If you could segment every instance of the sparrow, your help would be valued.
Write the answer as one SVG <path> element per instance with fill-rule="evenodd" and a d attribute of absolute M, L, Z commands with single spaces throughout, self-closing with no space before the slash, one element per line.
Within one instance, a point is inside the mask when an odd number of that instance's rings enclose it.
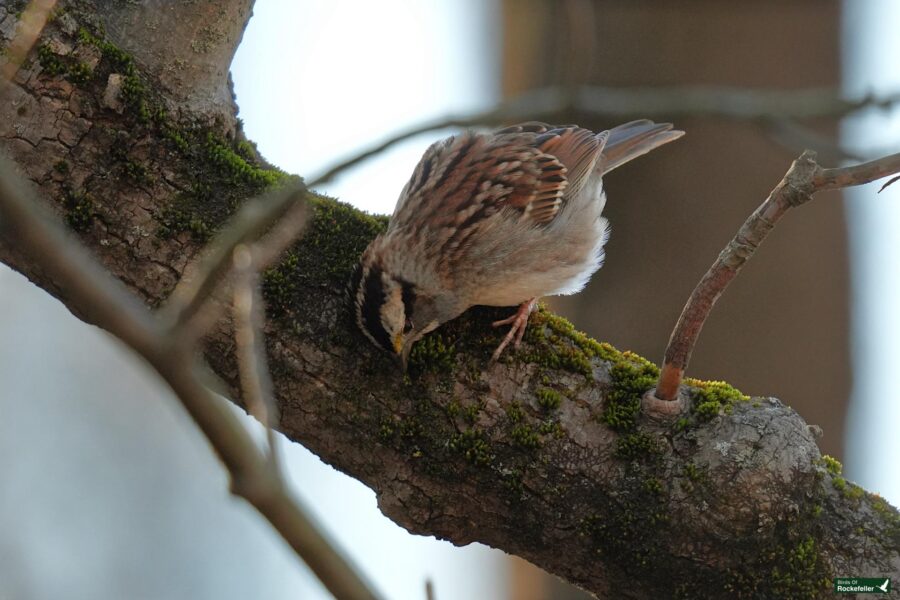
<path fill-rule="evenodd" d="M 412 347 L 420 338 L 475 305 L 520 307 L 512 316 L 492 324 L 512 326 L 491 357 L 495 361 L 512 341 L 517 347 L 524 334 L 528 319 L 539 297 L 577 293 L 602 265 L 611 227 L 602 215 L 606 200 L 601 177 L 619 166 L 685 134 L 667 123 L 637 120 L 597 133 L 574 125 L 554 126 L 538 122 L 524 123 L 489 133 L 468 131 L 435 143 L 427 149 L 400 195 L 386 231 L 373 240 L 362 255 L 351 286 L 357 324 L 366 337 L 377 346 L 400 357 L 405 371 Z"/>

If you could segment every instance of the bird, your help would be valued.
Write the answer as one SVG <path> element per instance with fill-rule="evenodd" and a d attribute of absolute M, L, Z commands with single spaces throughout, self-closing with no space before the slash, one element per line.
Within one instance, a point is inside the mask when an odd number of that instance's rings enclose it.
<path fill-rule="evenodd" d="M 357 326 L 374 345 L 399 357 L 405 372 L 413 345 L 425 335 L 476 305 L 519 308 L 509 318 L 493 322 L 494 327 L 511 326 L 491 357 L 495 362 L 510 343 L 518 347 L 539 297 L 578 293 L 603 263 L 610 227 L 603 214 L 606 198 L 601 177 L 625 163 L 685 134 L 670 123 L 656 123 L 642 118 L 598 133 L 575 125 L 555 126 L 540 122 L 528 122 L 489 132 L 466 131 L 435 143 L 426 150 L 400 194 L 386 230 L 375 238 L 362 254 L 350 287 Z"/>

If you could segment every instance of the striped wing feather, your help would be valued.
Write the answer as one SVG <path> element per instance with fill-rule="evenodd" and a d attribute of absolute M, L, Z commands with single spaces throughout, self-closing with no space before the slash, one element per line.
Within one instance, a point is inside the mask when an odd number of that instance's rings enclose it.
<path fill-rule="evenodd" d="M 464 228 L 507 207 L 518 211 L 537 225 L 545 225 L 551 222 L 566 199 L 579 192 L 596 164 L 608 135 L 607 131 L 599 134 L 573 126 L 554 128 L 541 123 L 526 123 L 486 135 L 467 133 L 434 144 L 426 151 L 403 192 L 392 219 L 391 227 L 401 227 L 414 221 L 423 222 L 433 228 L 448 227 Z"/>

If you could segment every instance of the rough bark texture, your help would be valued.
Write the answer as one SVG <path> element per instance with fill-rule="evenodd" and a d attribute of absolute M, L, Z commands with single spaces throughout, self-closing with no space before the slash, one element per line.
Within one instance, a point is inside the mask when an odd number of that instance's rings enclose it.
<path fill-rule="evenodd" d="M 229 65 L 251 14 L 252 0 L 222 2 L 218 0 L 196 0 L 189 2 L 173 2 L 169 0 L 142 0 L 138 2 L 111 2 L 98 16 L 112 42 L 133 56 L 138 64 L 154 77 L 169 100 L 194 118 L 204 116 L 218 123 L 219 127 L 233 131 L 236 108 L 228 79 Z"/>
<path fill-rule="evenodd" d="M 410 376 L 403 376 L 391 360 L 375 351 L 350 324 L 345 287 L 358 255 L 385 223 L 331 200 L 312 198 L 316 215 L 306 235 L 264 279 L 269 311 L 268 348 L 282 416 L 281 431 L 376 491 L 382 511 L 412 532 L 439 536 L 459 545 L 478 540 L 522 557 L 603 597 L 831 597 L 829 578 L 836 575 L 900 576 L 900 517 L 894 507 L 841 479 L 838 464 L 821 458 L 812 429 L 795 413 L 773 398 L 746 399 L 724 384 L 692 382 L 690 411 L 674 421 L 655 422 L 640 414 L 640 394 L 653 386 L 657 368 L 640 358 L 586 338 L 561 319 L 542 311 L 534 314 L 524 346 L 497 365 L 487 361 L 499 338 L 488 322 L 503 312 L 475 310 L 424 339 L 412 356 Z M 211 126 L 207 113 L 193 116 L 187 103 L 177 113 L 165 107 L 193 94 L 188 89 L 170 97 L 159 79 L 166 68 L 152 51 L 136 61 L 112 42 L 96 17 L 91 2 L 63 3 L 28 62 L 0 100 L 0 148 L 12 156 L 52 207 L 115 275 L 154 308 L 164 301 L 202 245 L 239 202 L 288 176 L 259 166 L 253 147 L 234 138 L 235 117 Z M 207 359 L 214 370 L 234 387 L 236 378 L 229 326 L 225 322 L 208 338 Z M 0 237 L 0 259 L 66 302 L 66 294 Z M 163 61 L 181 60 L 192 70 L 210 58 L 179 44 Z M 8 41 L 18 3 L 0 3 L 0 30 Z M 207 14 L 200 8 L 179 14 L 186 31 L 198 31 Z M 247 1 L 216 2 L 226 14 L 241 15 Z M 238 31 L 218 57 L 227 61 L 240 36 Z M 225 85 L 224 64 L 218 64 L 218 85 Z"/>

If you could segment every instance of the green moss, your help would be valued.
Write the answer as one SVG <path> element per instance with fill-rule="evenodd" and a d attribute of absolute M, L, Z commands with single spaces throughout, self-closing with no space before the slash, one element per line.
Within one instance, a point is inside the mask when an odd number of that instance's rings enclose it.
<path fill-rule="evenodd" d="M 660 496 L 664 494 L 664 489 L 662 484 L 660 480 L 655 478 L 647 478 L 642 484 L 644 490 L 654 495 Z"/>
<path fill-rule="evenodd" d="M 146 167 L 132 160 L 128 159 L 123 162 L 122 167 L 123 172 L 126 177 L 139 184 L 148 184 L 150 181 Z"/>
<path fill-rule="evenodd" d="M 53 170 L 61 174 L 66 175 L 70 172 L 70 166 L 68 162 L 64 160 L 61 160 L 54 164 Z"/>
<path fill-rule="evenodd" d="M 565 433 L 561 424 L 557 421 L 553 419 L 547 419 L 542 421 L 538 428 L 538 433 L 542 435 L 551 435 L 558 438 L 564 437 Z"/>
<path fill-rule="evenodd" d="M 509 491 L 518 496 L 524 492 L 523 475 L 520 469 L 512 469 L 507 472 L 502 474 L 502 485 Z"/>
<path fill-rule="evenodd" d="M 536 393 L 538 405 L 545 410 L 550 411 L 557 409 L 561 405 L 562 399 L 562 395 L 555 390 L 548 388 L 539 388 Z"/>
<path fill-rule="evenodd" d="M 601 420 L 617 431 L 630 431 L 635 427 L 642 395 L 654 386 L 659 376 L 659 371 L 655 364 L 631 352 L 620 352 L 608 343 L 600 343 L 577 331 L 571 323 L 564 318 L 548 313 L 542 305 L 532 316 L 525 337 L 531 348 L 521 355 L 523 359 L 538 364 L 543 370 L 556 369 L 581 374 L 589 378 L 593 377 L 593 359 L 599 359 L 608 363 L 612 383 L 602 415 Z M 544 391 L 538 390 L 538 401 L 552 404 L 554 399 Z"/>
<path fill-rule="evenodd" d="M 143 128 L 154 129 L 191 163 L 190 189 L 183 191 L 157 216 L 159 223 L 158 236 L 167 238 L 182 232 L 189 232 L 194 240 L 207 241 L 244 199 L 258 194 L 276 184 L 290 179 L 283 173 L 274 169 L 266 169 L 238 154 L 234 149 L 239 143 L 227 141 L 204 127 L 182 127 L 172 121 L 162 104 L 150 90 L 132 57 L 105 38 L 101 32 L 82 27 L 78 32 L 78 43 L 99 49 L 101 61 L 93 72 L 85 65 L 75 63 L 67 66 L 67 73 L 75 82 L 83 85 L 93 80 L 98 80 L 95 92 L 99 94 L 108 74 L 115 73 L 123 76 L 121 98 L 127 109 L 126 114 L 137 121 L 128 127 L 129 136 L 117 135 L 109 154 L 116 161 L 124 176 L 138 184 L 150 184 L 148 168 L 130 157 L 128 139 L 143 132 Z M 39 56 L 53 68 L 55 64 L 48 48 L 39 52 Z"/>
<path fill-rule="evenodd" d="M 312 218 L 303 236 L 293 248 L 284 254 L 280 263 L 264 273 L 263 284 L 268 309 L 275 316 L 286 316 L 303 309 L 305 287 L 324 285 L 345 288 L 363 250 L 376 235 L 385 229 L 386 219 L 373 217 L 346 204 L 325 198 L 309 197 L 312 210 Z"/>
<path fill-rule="evenodd" d="M 529 425 L 523 424 L 518 424 L 511 430 L 510 435 L 511 440 L 516 444 L 524 448 L 531 449 L 538 449 L 542 444 L 540 437 Z"/>
<path fill-rule="evenodd" d="M 45 73 L 51 76 L 62 75 L 68 73 L 68 67 L 61 57 L 54 53 L 48 44 L 43 44 L 38 47 L 38 61 Z"/>
<path fill-rule="evenodd" d="M 482 466 L 488 466 L 493 460 L 493 455 L 487 442 L 484 433 L 479 430 L 472 428 L 455 435 L 449 440 L 448 447 L 453 451 L 462 454 L 468 462 L 475 465 Z"/>
<path fill-rule="evenodd" d="M 89 82 L 93 77 L 93 71 L 88 65 L 82 62 L 76 62 L 70 66 L 67 73 L 67 79 L 77 85 L 83 85 Z"/>
<path fill-rule="evenodd" d="M 479 401 L 478 403 L 468 405 L 462 409 L 462 415 L 465 421 L 470 424 L 475 424 L 477 421 L 480 413 L 483 409 L 483 403 Z"/>
<path fill-rule="evenodd" d="M 239 140 L 235 147 L 235 151 L 243 158 L 248 161 L 255 161 L 258 155 L 255 146 L 250 142 L 246 140 Z"/>
<path fill-rule="evenodd" d="M 865 490 L 858 485 L 854 483 L 849 483 L 845 492 L 844 495 L 846 498 L 857 501 L 862 499 L 865 495 Z"/>
<path fill-rule="evenodd" d="M 650 435 L 643 433 L 629 433 L 619 437 L 617 441 L 615 453 L 617 457 L 629 460 L 654 455 L 659 453 L 659 444 L 656 438 Z"/>
<path fill-rule="evenodd" d="M 640 479 L 624 478 L 617 483 L 615 497 L 598 497 L 594 502 L 597 512 L 582 519 L 579 529 L 580 536 L 586 537 L 595 554 L 620 567 L 623 573 L 637 576 L 652 565 L 660 547 L 658 542 L 669 520 L 662 502 L 663 486 L 659 479 L 651 475 Z"/>
<path fill-rule="evenodd" d="M 592 355 L 586 344 L 583 348 L 578 342 L 589 338 L 575 331 L 571 323 L 564 319 L 548 312 L 544 306 L 540 306 L 531 316 L 524 338 L 529 346 L 518 354 L 523 360 L 538 364 L 544 369 L 563 370 L 580 374 L 588 378 L 593 378 L 593 370 L 590 360 Z"/>
<path fill-rule="evenodd" d="M 511 423 L 519 423 L 523 421 L 524 415 L 520 402 L 515 401 L 506 406 L 506 413 L 508 418 Z"/>
<path fill-rule="evenodd" d="M 820 460 L 820 464 L 824 466 L 827 472 L 834 476 L 841 475 L 842 471 L 842 464 L 838 460 L 834 458 L 829 455 L 823 455 Z"/>
<path fill-rule="evenodd" d="M 454 399 L 449 402 L 445 409 L 446 414 L 452 419 L 455 419 L 459 415 L 461 410 L 460 405 L 457 400 Z"/>
<path fill-rule="evenodd" d="M 425 437 L 426 429 L 420 420 L 415 417 L 406 417 L 401 420 L 398 428 L 398 432 L 402 438 L 409 439 Z"/>
<path fill-rule="evenodd" d="M 190 150 L 190 145 L 185 136 L 180 130 L 163 118 L 160 126 L 163 137 L 171 142 L 176 149 L 183 154 L 185 154 Z"/>
<path fill-rule="evenodd" d="M 157 233 L 162 239 L 167 239 L 181 232 L 188 231 L 196 242 L 205 242 L 211 238 L 212 232 L 210 228 L 199 214 L 188 209 L 183 209 L 170 205 L 164 209 L 158 219 L 159 223 Z"/>
<path fill-rule="evenodd" d="M 211 132 L 207 132 L 205 149 L 208 160 L 219 168 L 222 173 L 230 178 L 230 183 L 243 183 L 258 187 L 261 190 L 286 180 L 288 175 L 278 170 L 262 168 L 253 164 L 233 150 L 228 142 Z"/>
<path fill-rule="evenodd" d="M 845 478 L 841 476 L 842 470 L 842 466 L 840 462 L 828 455 L 823 455 L 819 463 L 823 465 L 831 477 L 832 487 L 839 492 L 845 498 L 857 501 L 861 500 L 865 495 L 865 490 L 852 482 L 848 482 Z"/>
<path fill-rule="evenodd" d="M 378 436 L 381 441 L 386 443 L 391 441 L 393 438 L 395 433 L 395 429 L 393 421 L 389 419 L 384 419 L 381 423 L 379 429 Z"/>
<path fill-rule="evenodd" d="M 76 191 L 69 188 L 65 188 L 63 194 L 63 204 L 66 211 L 65 219 L 67 223 L 73 230 L 81 232 L 86 231 L 90 226 L 93 221 L 95 213 L 94 203 L 91 197 L 84 191 Z"/>
<path fill-rule="evenodd" d="M 697 466 L 693 462 L 689 462 L 684 465 L 683 469 L 683 473 L 693 482 L 699 482 L 703 478 L 703 474 Z"/>
<path fill-rule="evenodd" d="M 619 354 L 610 369 L 612 383 L 601 419 L 605 423 L 615 430 L 621 432 L 630 431 L 635 428 L 640 409 L 642 395 L 654 386 L 659 376 L 659 369 L 653 364 L 636 354 L 627 351 Z"/>
<path fill-rule="evenodd" d="M 121 91 L 123 100 L 127 106 L 135 111 L 142 121 L 149 120 L 150 110 L 146 96 L 147 89 L 139 75 L 134 60 L 130 55 L 99 35 L 96 35 L 83 26 L 78 33 L 78 40 L 83 44 L 93 46 L 100 50 L 102 57 L 108 62 L 108 71 L 124 75 Z"/>
<path fill-rule="evenodd" d="M 865 496 L 869 501 L 872 508 L 876 513 L 886 524 L 885 531 L 887 538 L 895 540 L 897 544 L 900 544 L 900 512 L 892 506 L 883 498 L 877 494 L 865 492 Z"/>
<path fill-rule="evenodd" d="M 775 565 L 770 572 L 769 580 L 773 597 L 782 598 L 810 599 L 819 598 L 830 587 L 825 565 L 814 539 L 808 536 L 797 542 L 794 546 L 785 548 L 782 561 Z"/>
<path fill-rule="evenodd" d="M 409 360 L 409 370 L 419 374 L 429 372 L 448 374 L 452 373 L 456 363 L 456 350 L 453 341 L 449 339 L 440 331 L 435 331 L 421 339 L 413 346 Z"/>
<path fill-rule="evenodd" d="M 706 422 L 723 412 L 730 412 L 735 402 L 749 401 L 749 397 L 743 394 L 732 386 L 722 381 L 703 381 L 686 377 L 685 384 L 693 388 L 693 412 L 698 422 Z"/>

